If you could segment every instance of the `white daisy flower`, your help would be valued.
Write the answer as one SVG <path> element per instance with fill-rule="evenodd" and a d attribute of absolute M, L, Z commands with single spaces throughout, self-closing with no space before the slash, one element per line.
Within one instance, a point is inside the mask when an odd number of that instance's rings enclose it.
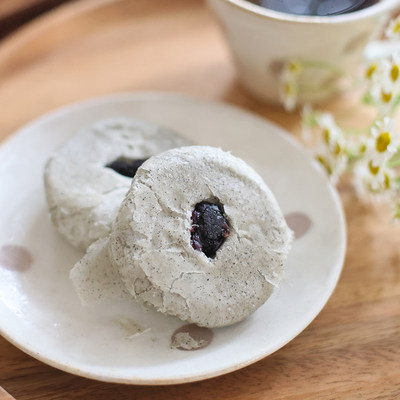
<path fill-rule="evenodd" d="M 303 66 L 301 62 L 297 60 L 290 60 L 285 63 L 285 64 L 283 68 L 282 75 L 285 76 L 285 75 L 290 78 L 298 78 L 301 74 L 303 70 Z"/>
<path fill-rule="evenodd" d="M 292 111 L 296 108 L 298 97 L 298 84 L 296 80 L 286 80 L 282 82 L 281 96 L 281 101 L 286 111 Z"/>
<path fill-rule="evenodd" d="M 346 142 L 343 132 L 338 126 L 330 113 L 323 113 L 316 116 L 315 120 L 322 134 L 322 138 L 315 152 L 316 154 L 316 158 L 325 169 L 333 183 L 336 183 L 341 174 L 345 171 L 347 165 Z"/>
<path fill-rule="evenodd" d="M 337 183 L 340 177 L 346 169 L 347 165 L 347 158 L 344 153 L 338 151 L 336 154 L 331 152 L 325 151 L 326 152 L 320 151 L 322 152 L 317 152 L 315 157 L 318 162 L 322 165 L 328 175 L 330 180 L 333 184 Z"/>
<path fill-rule="evenodd" d="M 389 73 L 390 79 L 395 86 L 400 86 L 400 51 L 396 51 L 398 52 L 393 53 L 391 59 L 390 68 Z"/>
<path fill-rule="evenodd" d="M 378 73 L 379 69 L 379 62 L 375 60 L 366 65 L 366 66 L 364 75 L 366 80 L 372 81 L 374 80 Z"/>
<path fill-rule="evenodd" d="M 385 34 L 387 38 L 392 40 L 396 40 L 400 39 L 400 15 L 399 15 L 390 22 L 385 32 Z"/>
<path fill-rule="evenodd" d="M 377 107 L 380 114 L 388 114 L 392 109 L 400 93 L 400 52 L 395 52 L 389 59 L 383 58 L 379 60 L 376 60 L 367 65 L 365 72 L 365 78 L 368 84 L 368 92 L 373 105 Z"/>
<path fill-rule="evenodd" d="M 392 81 L 390 77 L 390 64 L 388 60 L 384 60 L 385 62 L 382 61 L 380 67 L 380 71 L 376 73 L 376 78 L 371 81 L 369 92 L 373 103 L 377 108 L 380 114 L 388 114 L 394 103 L 396 99 L 396 88 Z"/>
<path fill-rule="evenodd" d="M 397 151 L 397 146 L 400 144 L 398 136 L 394 131 L 394 119 L 386 117 L 381 121 L 377 121 L 372 127 L 370 132 L 371 136 L 367 139 L 366 146 L 366 153 L 367 157 L 375 167 L 382 165 L 394 155 Z"/>
<path fill-rule="evenodd" d="M 319 115 L 317 115 L 315 119 L 318 126 L 322 130 L 323 139 L 327 146 L 328 145 L 333 151 L 337 143 L 344 141 L 344 136 L 342 131 L 336 123 L 334 117 L 329 113 L 322 113 Z"/>
<path fill-rule="evenodd" d="M 360 197 L 378 200 L 388 200 L 395 195 L 396 187 L 395 180 L 396 176 L 394 171 L 384 165 L 374 166 L 372 160 L 364 159 L 354 168 L 353 183 L 357 193 Z"/>
<path fill-rule="evenodd" d="M 303 68 L 301 62 L 294 60 L 286 62 L 283 68 L 280 79 L 281 81 L 281 100 L 284 106 L 285 110 L 289 111 L 293 111 L 297 104 L 299 88 L 299 78 L 301 74 Z"/>

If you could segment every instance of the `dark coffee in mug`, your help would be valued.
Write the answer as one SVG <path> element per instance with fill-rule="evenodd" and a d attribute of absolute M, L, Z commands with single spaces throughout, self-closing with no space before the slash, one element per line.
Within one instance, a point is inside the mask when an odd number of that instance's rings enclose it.
<path fill-rule="evenodd" d="M 363 9 L 377 3 L 380 0 L 248 0 L 250 2 L 269 9 L 292 14 L 315 16 L 327 16 L 345 14 Z"/>

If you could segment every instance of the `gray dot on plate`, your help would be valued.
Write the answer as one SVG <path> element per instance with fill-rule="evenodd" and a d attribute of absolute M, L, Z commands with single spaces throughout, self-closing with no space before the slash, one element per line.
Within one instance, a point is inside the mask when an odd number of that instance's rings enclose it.
<path fill-rule="evenodd" d="M 295 236 L 295 240 L 305 235 L 309 230 L 311 228 L 312 222 L 309 216 L 301 212 L 291 212 L 293 213 L 286 214 L 285 217 L 287 223 L 289 227 L 293 230 Z"/>
<path fill-rule="evenodd" d="M 3 245 L 0 250 L 0 267 L 20 272 L 23 272 L 27 270 L 31 267 L 33 260 L 31 253 L 25 248 L 21 246 L 17 245 Z"/>
<path fill-rule="evenodd" d="M 190 351 L 199 350 L 209 345 L 213 338 L 213 332 L 210 328 L 200 327 L 195 324 L 186 324 L 175 330 L 171 337 L 171 348 L 175 348 L 181 350 Z"/>

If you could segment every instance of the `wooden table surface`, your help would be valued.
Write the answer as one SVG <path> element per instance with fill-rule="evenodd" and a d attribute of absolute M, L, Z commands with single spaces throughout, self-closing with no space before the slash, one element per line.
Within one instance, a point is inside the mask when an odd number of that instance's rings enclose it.
<path fill-rule="evenodd" d="M 70 0 L 0 0 L 0 39 L 4 37 L 15 29 L 41 14 L 60 4 Z"/>
<path fill-rule="evenodd" d="M 163 387 L 127 386 L 92 381 L 59 371 L 31 358 L 0 337 L 0 385 L 18 400 L 55 399 L 238 399 L 242 400 L 275 399 L 299 400 L 310 399 L 400 399 L 400 227 L 390 222 L 390 211 L 382 206 L 361 204 L 349 184 L 345 183 L 339 187 L 348 222 L 348 249 L 344 269 L 338 285 L 328 304 L 307 329 L 282 349 L 255 364 L 233 373 L 201 382 Z M 276 122 L 298 136 L 300 128 L 298 113 L 287 114 L 280 108 L 260 103 L 246 94 L 239 85 L 233 64 L 215 20 L 201 0 L 85 0 L 67 4 L 36 20 L 2 42 L 0 46 L 0 141 L 31 119 L 59 106 L 93 96 L 122 91 L 153 90 L 181 92 L 203 98 L 223 101 L 243 107 Z M 348 96 L 327 104 L 328 109 L 339 110 L 353 102 L 352 96 Z M 0 391 L 0 400 L 7 396 Z"/>

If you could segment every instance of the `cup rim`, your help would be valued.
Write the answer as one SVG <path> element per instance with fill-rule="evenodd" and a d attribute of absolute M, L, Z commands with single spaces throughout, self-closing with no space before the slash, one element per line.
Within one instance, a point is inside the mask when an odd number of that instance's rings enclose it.
<path fill-rule="evenodd" d="M 381 0 L 374 4 L 364 9 L 346 14 L 343 14 L 331 16 L 312 16 L 291 14 L 268 9 L 245 0 L 219 0 L 228 3 L 243 10 L 255 15 L 285 22 L 328 24 L 349 22 L 363 19 L 380 14 L 386 11 L 393 9 L 396 5 L 400 7 L 400 0 Z"/>

